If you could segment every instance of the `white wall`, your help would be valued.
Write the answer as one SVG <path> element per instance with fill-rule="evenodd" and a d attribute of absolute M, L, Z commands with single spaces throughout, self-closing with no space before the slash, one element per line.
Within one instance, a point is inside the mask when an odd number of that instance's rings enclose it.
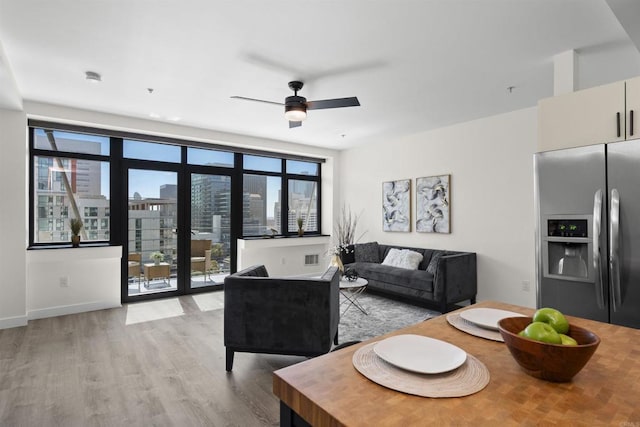
<path fill-rule="evenodd" d="M 326 270 L 329 264 L 328 249 L 330 238 L 326 236 L 307 237 L 290 239 L 286 238 L 239 240 L 238 249 L 238 271 L 256 264 L 265 266 L 270 276 L 288 276 L 320 274 Z M 305 255 L 318 255 L 318 265 L 304 265 Z"/>
<path fill-rule="evenodd" d="M 87 247 L 45 250 L 33 250 L 28 252 L 27 257 L 28 274 L 27 279 L 27 315 L 29 319 L 35 319 L 101 309 L 119 307 L 121 300 L 121 268 L 122 246 L 110 246 L 108 247 Z"/>
<path fill-rule="evenodd" d="M 2 156 L 0 171 L 0 198 L 2 205 L 0 209 L 0 281 L 0 328 L 19 326 L 26 324 L 26 292 L 25 285 L 26 279 L 27 204 L 26 166 L 27 162 L 26 121 L 24 112 L 0 109 L 0 148 Z"/>
<path fill-rule="evenodd" d="M 477 252 L 478 269 L 478 300 L 497 300 L 535 308 L 533 173 L 533 157 L 537 141 L 537 108 L 530 108 L 414 135 L 381 144 L 346 150 L 341 157 L 339 189 L 340 199 L 350 206 L 354 213 L 362 212 L 358 231 L 368 231 L 362 240 L 419 247 Z M 443 174 L 451 174 L 451 234 L 382 232 L 382 182 L 412 178 L 412 230 L 415 230 L 415 178 Z M 529 292 L 523 291 L 523 280 L 529 283 Z"/>

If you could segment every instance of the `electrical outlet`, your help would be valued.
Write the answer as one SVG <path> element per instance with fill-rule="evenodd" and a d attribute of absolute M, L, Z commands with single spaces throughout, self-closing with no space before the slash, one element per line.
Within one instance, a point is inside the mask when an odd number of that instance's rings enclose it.
<path fill-rule="evenodd" d="M 69 278 L 68 276 L 64 276 L 59 278 L 59 286 L 62 287 L 69 287 Z"/>
<path fill-rule="evenodd" d="M 530 290 L 530 282 L 528 280 L 524 280 L 523 282 L 522 280 L 522 291 L 529 292 Z"/>

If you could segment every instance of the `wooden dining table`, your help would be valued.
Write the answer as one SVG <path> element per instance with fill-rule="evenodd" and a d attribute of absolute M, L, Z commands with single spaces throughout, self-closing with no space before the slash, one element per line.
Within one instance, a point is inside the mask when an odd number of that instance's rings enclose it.
<path fill-rule="evenodd" d="M 496 425 L 517 425 L 522 426 L 545 425 L 612 425 L 624 427 L 640 427 L 640 330 L 567 316 L 568 322 L 585 328 L 600 336 L 601 342 L 595 353 L 586 365 L 569 383 L 555 383 L 535 378 L 525 373 L 512 357 L 504 343 L 477 337 L 456 329 L 447 322 L 445 314 L 409 327 L 278 370 L 273 374 L 273 391 L 281 403 L 281 425 L 348 426 Z M 469 396 L 453 398 L 428 398 L 407 394 L 383 387 L 365 377 L 354 368 L 352 360 L 355 351 L 366 344 L 399 334 L 416 334 L 443 340 L 459 347 L 477 358 L 489 369 L 490 383 L 482 390 Z M 458 310 L 454 313 L 471 308 L 483 307 L 507 310 L 530 316 L 534 313 L 533 309 L 492 301 L 486 301 Z"/>

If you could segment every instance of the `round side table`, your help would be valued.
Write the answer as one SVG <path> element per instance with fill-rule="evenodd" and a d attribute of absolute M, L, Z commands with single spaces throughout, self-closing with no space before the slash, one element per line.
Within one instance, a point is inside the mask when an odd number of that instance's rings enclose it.
<path fill-rule="evenodd" d="M 343 316 L 351 306 L 354 306 L 360 310 L 363 314 L 368 315 L 367 311 L 363 307 L 358 300 L 358 297 L 365 291 L 368 284 L 367 280 L 363 278 L 359 278 L 353 281 L 342 278 L 339 284 L 340 293 L 346 298 L 341 304 L 347 303 L 348 305 L 342 313 Z"/>

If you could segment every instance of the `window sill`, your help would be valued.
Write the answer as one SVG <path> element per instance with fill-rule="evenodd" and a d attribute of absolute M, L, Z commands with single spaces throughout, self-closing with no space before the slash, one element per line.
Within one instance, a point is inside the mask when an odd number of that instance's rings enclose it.
<path fill-rule="evenodd" d="M 81 241 L 79 248 L 73 248 L 72 243 L 66 244 L 39 245 L 35 245 L 27 247 L 27 250 L 41 250 L 64 249 L 72 249 L 93 248 L 97 248 L 115 246 L 121 247 L 118 245 L 112 245 L 107 242 L 83 243 Z"/>
<path fill-rule="evenodd" d="M 306 234 L 302 236 L 294 235 L 279 235 L 271 236 L 267 235 L 259 236 L 246 236 L 239 239 L 240 240 L 245 240 L 249 241 L 258 240 L 283 239 L 292 239 L 307 238 L 326 237 L 330 237 L 329 235 L 319 234 Z"/>
<path fill-rule="evenodd" d="M 324 245 L 328 244 L 330 240 L 330 236 L 326 235 L 307 235 L 302 237 L 296 236 L 279 236 L 272 238 L 268 237 L 264 238 L 259 237 L 238 239 L 238 249 L 245 249 L 265 247 L 280 247 L 297 246 L 320 245 Z"/>

